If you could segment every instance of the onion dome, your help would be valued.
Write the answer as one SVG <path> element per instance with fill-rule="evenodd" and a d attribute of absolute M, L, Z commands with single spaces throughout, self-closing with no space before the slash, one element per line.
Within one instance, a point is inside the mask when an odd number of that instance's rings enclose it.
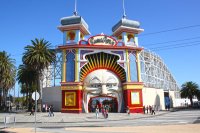
<path fill-rule="evenodd" d="M 85 21 L 81 16 L 74 16 L 76 15 L 72 16 L 66 17 L 61 18 L 61 25 L 64 26 L 73 25 L 78 24 L 82 24 L 87 30 L 89 28 L 87 23 Z"/>
<path fill-rule="evenodd" d="M 140 23 L 138 21 L 130 20 L 123 18 L 122 18 L 118 23 L 113 26 L 112 31 L 115 32 L 119 27 L 123 26 L 131 28 L 139 28 L 140 27 Z"/>

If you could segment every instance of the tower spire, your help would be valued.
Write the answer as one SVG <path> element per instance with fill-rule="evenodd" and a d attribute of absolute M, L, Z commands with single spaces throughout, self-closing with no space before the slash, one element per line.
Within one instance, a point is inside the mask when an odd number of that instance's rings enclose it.
<path fill-rule="evenodd" d="M 122 0 L 123 2 L 123 19 L 126 19 L 126 15 L 125 8 L 124 0 Z"/>
<path fill-rule="evenodd" d="M 75 8 L 73 13 L 76 17 L 78 15 L 77 8 L 77 0 L 75 0 L 75 5 L 74 9 Z"/>

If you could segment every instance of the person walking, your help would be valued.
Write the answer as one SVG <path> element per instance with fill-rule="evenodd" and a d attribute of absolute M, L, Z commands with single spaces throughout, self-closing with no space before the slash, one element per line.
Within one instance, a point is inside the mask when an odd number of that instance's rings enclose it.
<path fill-rule="evenodd" d="M 51 106 L 49 106 L 48 111 L 48 116 L 51 117 Z"/>
<path fill-rule="evenodd" d="M 107 120 L 108 116 L 108 108 L 105 108 L 105 117 Z"/>
<path fill-rule="evenodd" d="M 31 110 L 30 115 L 34 115 L 34 108 L 32 106 Z"/>
<path fill-rule="evenodd" d="M 108 118 L 109 106 L 107 105 L 105 105 L 105 118 Z"/>
<path fill-rule="evenodd" d="M 130 114 L 130 110 L 128 105 L 126 111 L 129 116 Z"/>

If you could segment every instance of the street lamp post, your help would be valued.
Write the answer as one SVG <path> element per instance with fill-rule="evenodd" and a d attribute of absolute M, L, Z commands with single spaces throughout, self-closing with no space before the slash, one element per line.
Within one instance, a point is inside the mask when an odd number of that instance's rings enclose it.
<path fill-rule="evenodd" d="M 36 133 L 36 117 L 37 113 L 36 115 L 37 111 L 37 101 L 39 98 L 39 94 L 36 90 L 32 95 L 32 99 L 35 100 L 35 133 Z"/>

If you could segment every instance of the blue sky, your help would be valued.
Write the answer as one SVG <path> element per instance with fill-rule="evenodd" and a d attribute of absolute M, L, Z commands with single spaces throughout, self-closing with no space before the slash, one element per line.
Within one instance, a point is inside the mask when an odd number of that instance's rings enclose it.
<path fill-rule="evenodd" d="M 200 44 L 197 43 L 200 41 L 200 18 L 199 16 L 200 8 L 199 9 L 200 1 L 198 0 L 125 0 L 125 5 L 127 18 L 130 19 L 139 21 L 144 31 L 139 37 L 139 45 L 153 50 L 156 47 L 162 47 L 167 45 L 176 46 L 184 46 L 182 47 L 155 51 L 164 61 L 175 78 L 179 86 L 180 85 L 187 81 L 193 81 L 200 84 L 200 80 L 199 76 L 200 72 L 200 51 Z M 0 51 L 4 50 L 11 54 L 12 58 L 16 59 L 16 67 L 21 63 L 22 54 L 26 45 L 30 44 L 30 40 L 37 38 L 43 38 L 51 42 L 54 47 L 62 43 L 62 33 L 57 28 L 60 24 L 60 18 L 67 16 L 71 16 L 74 10 L 74 0 L 0 0 Z M 77 0 L 77 8 L 78 12 L 85 20 L 89 26 L 89 29 L 92 35 L 94 35 L 102 33 L 110 35 L 112 34 L 111 28 L 122 18 L 123 13 L 122 0 Z M 182 27 L 189 27 L 177 30 L 155 34 L 148 34 L 152 33 L 180 28 Z M 177 40 L 182 40 L 185 39 L 184 41 L 171 42 L 162 44 L 155 45 L 155 43 L 159 43 Z M 191 44 L 191 47 L 185 47 Z M 190 39 L 195 38 L 197 39 Z"/>

